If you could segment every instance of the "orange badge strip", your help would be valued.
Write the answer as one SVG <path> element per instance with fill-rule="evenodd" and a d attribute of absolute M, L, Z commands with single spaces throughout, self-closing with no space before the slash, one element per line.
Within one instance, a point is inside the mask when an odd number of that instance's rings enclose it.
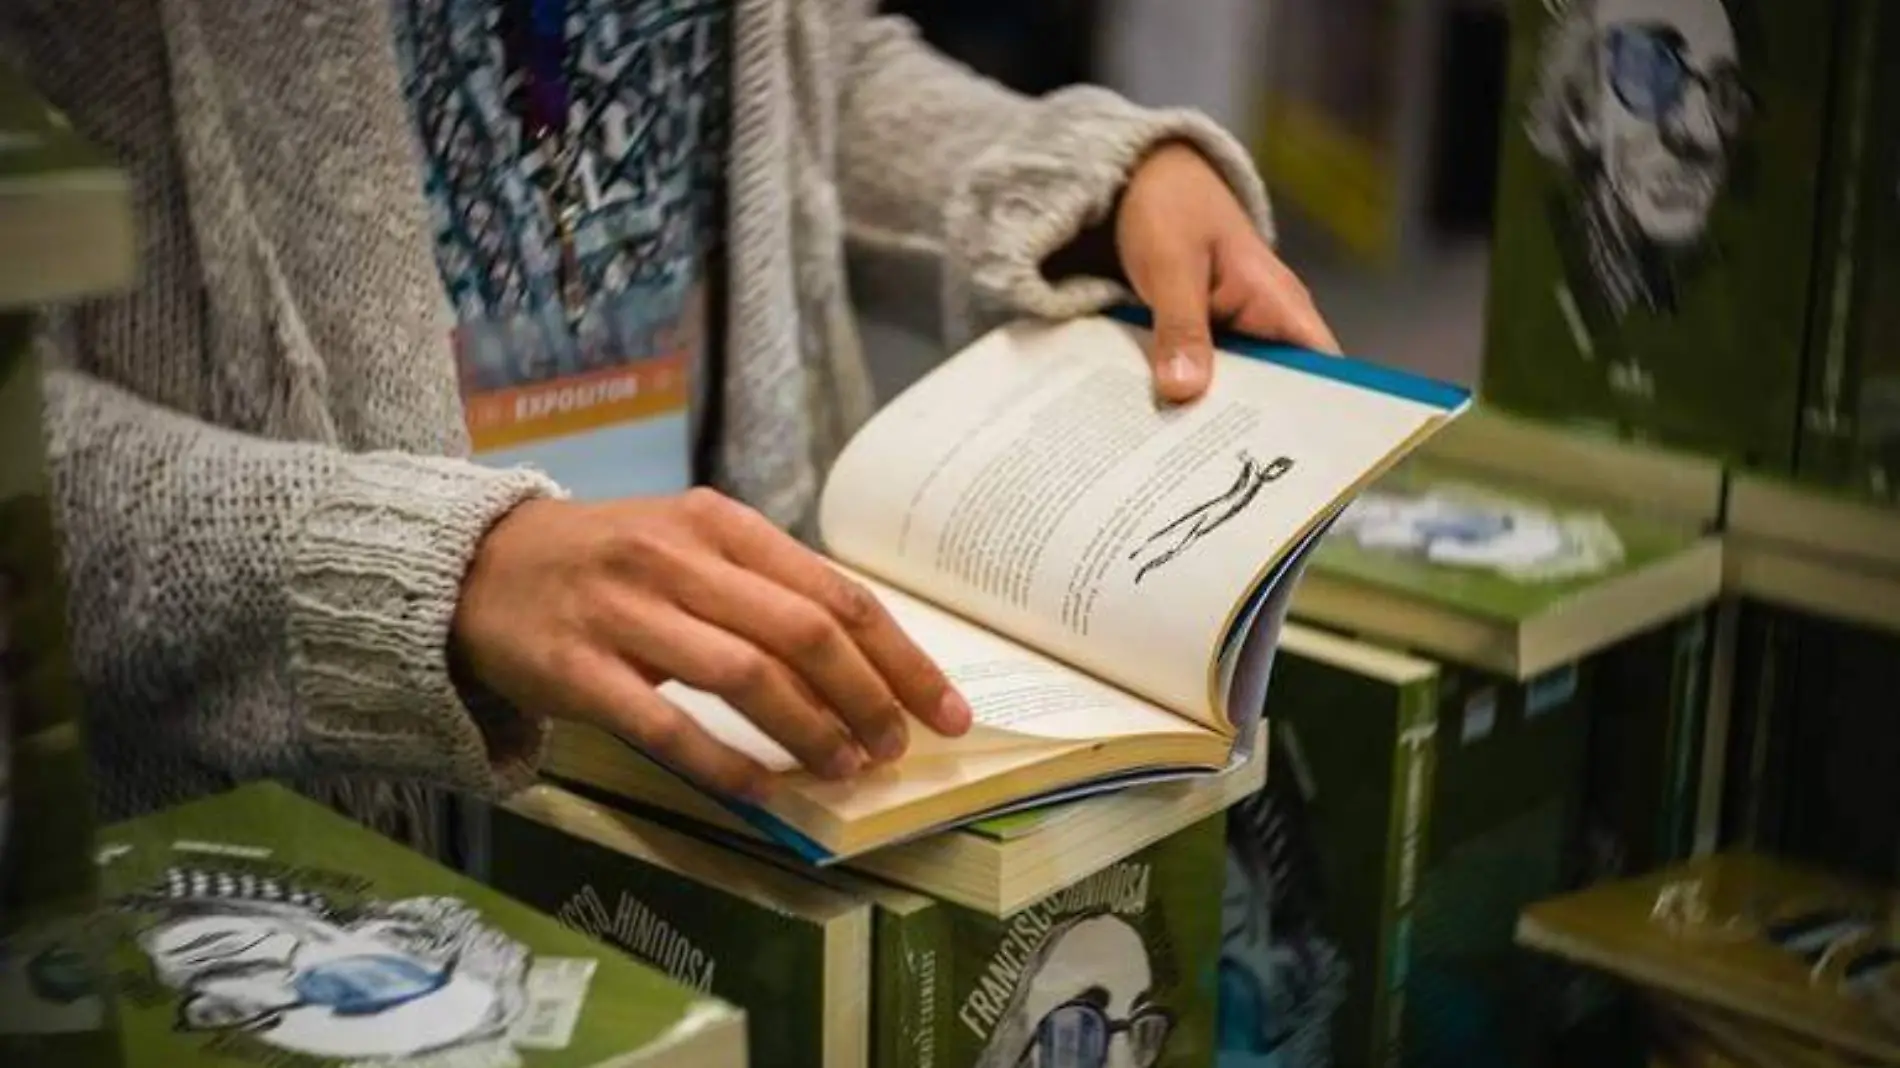
<path fill-rule="evenodd" d="M 473 448 L 477 453 L 521 446 L 677 411 L 687 404 L 686 356 L 681 353 L 526 387 L 493 391 L 468 396 L 464 404 Z"/>

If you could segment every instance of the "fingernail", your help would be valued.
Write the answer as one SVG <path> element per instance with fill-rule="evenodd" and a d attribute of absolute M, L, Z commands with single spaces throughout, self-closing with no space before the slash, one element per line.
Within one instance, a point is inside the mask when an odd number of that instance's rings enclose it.
<path fill-rule="evenodd" d="M 901 721 L 878 734 L 871 747 L 871 754 L 879 763 L 894 761 L 901 757 L 907 749 L 908 741 L 908 733 Z"/>
<path fill-rule="evenodd" d="M 940 726 L 946 731 L 960 733 L 968 729 L 973 722 L 974 716 L 973 710 L 965 698 L 955 690 L 947 690 L 942 699 L 939 712 Z"/>
<path fill-rule="evenodd" d="M 1193 361 L 1184 351 L 1177 351 L 1165 362 L 1162 372 L 1163 379 L 1172 385 L 1183 386 L 1191 384 L 1195 370 Z"/>
<path fill-rule="evenodd" d="M 827 768 L 829 777 L 836 779 L 846 779 L 854 777 L 863 770 L 868 760 L 867 755 L 856 746 L 848 746 L 835 754 Z"/>

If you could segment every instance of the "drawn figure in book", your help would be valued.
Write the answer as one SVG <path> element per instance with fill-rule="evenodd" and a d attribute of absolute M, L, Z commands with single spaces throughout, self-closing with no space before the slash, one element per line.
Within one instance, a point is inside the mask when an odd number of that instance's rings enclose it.
<path fill-rule="evenodd" d="M 155 889 L 121 903 L 152 918 L 136 939 L 159 981 L 178 995 L 176 1028 L 190 1032 L 246 1032 L 272 1048 L 316 1057 L 397 1060 L 503 1040 L 526 1003 L 525 980 L 529 957 L 525 947 L 483 924 L 478 914 L 457 899 L 433 898 L 367 902 L 347 908 L 332 908 L 322 897 L 265 877 L 214 870 L 172 869 Z"/>
<path fill-rule="evenodd" d="M 1368 551 L 1420 558 L 1434 565 L 1489 571 L 1519 582 L 1551 582 L 1572 580 L 1605 572 L 1623 559 L 1625 551 L 1621 538 L 1601 514 L 1586 512 L 1559 514 L 1541 506 L 1502 498 L 1435 488 L 1421 492 L 1367 491 L 1343 513 L 1333 531 Z"/>
<path fill-rule="evenodd" d="M 1278 742 L 1269 750 L 1269 786 L 1236 806 L 1229 814 L 1225 883 L 1222 903 L 1223 935 L 1219 966 L 1219 1068 L 1329 1068 L 1333 1064 L 1332 1031 L 1334 1017 L 1346 998 L 1349 969 L 1338 947 L 1320 928 L 1319 858 L 1305 814 L 1307 777 L 1296 775 L 1286 743 Z M 1280 726 L 1283 737 L 1290 737 L 1290 726 Z"/>
<path fill-rule="evenodd" d="M 1722 0 L 1571 0 L 1546 4 L 1562 8 L 1540 54 L 1539 82 L 1526 126 L 1537 152 L 1566 170 L 1576 184 L 1557 208 L 1559 233 L 1569 237 L 1582 258 L 1571 263 L 1568 291 L 1592 333 L 1623 319 L 1633 310 L 1670 315 L 1675 309 L 1677 287 L 1702 247 L 1711 212 L 1726 186 L 1735 150 L 1752 112 L 1733 25 Z"/>
<path fill-rule="evenodd" d="M 1152 572 L 1174 560 L 1202 539 L 1237 516 L 1254 502 L 1265 485 L 1282 477 L 1293 467 L 1293 460 L 1282 456 L 1264 464 L 1242 450 L 1238 455 L 1239 469 L 1233 482 L 1219 494 L 1198 504 L 1149 535 L 1128 557 L 1138 565 L 1134 581 L 1137 585 Z"/>
<path fill-rule="evenodd" d="M 1154 973 L 1146 946 L 1136 929 L 1117 916 L 1088 913 L 1054 926 L 1025 967 L 1010 1003 L 977 1064 L 977 1068 L 1153 1068 L 1159 1062 L 1174 1026 L 1169 1010 L 1151 1001 Z"/>

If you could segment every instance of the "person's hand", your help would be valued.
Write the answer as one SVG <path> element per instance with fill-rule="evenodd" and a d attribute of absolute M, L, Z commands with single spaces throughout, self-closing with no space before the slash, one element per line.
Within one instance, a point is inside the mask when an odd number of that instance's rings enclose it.
<path fill-rule="evenodd" d="M 1221 176 L 1197 150 L 1181 142 L 1158 148 L 1138 166 L 1125 189 L 1115 221 L 1116 248 L 1124 274 L 1154 315 L 1154 346 L 1149 354 L 1160 396 L 1176 403 L 1196 398 L 1207 389 L 1213 370 L 1212 324 L 1218 322 L 1248 334 L 1333 354 L 1340 348 L 1304 285 L 1271 249 Z"/>
<path fill-rule="evenodd" d="M 544 499 L 519 505 L 488 532 L 465 579 L 451 631 L 456 651 L 474 678 L 527 713 L 581 721 L 628 738 L 656 758 L 721 793 L 758 798 L 767 789 L 768 775 L 757 763 L 717 741 L 654 689 L 670 679 L 724 698 L 822 778 L 845 778 L 902 754 L 907 744 L 906 710 L 931 729 L 954 736 L 968 729 L 971 710 L 932 661 L 906 638 L 875 598 L 755 512 L 712 491 L 696 490 L 680 496 L 593 504 Z"/>

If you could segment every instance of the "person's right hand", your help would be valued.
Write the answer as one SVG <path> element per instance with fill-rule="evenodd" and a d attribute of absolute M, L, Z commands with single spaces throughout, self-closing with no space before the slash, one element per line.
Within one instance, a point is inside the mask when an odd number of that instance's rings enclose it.
<path fill-rule="evenodd" d="M 649 754 L 721 793 L 758 798 L 769 788 L 765 768 L 714 739 L 655 690 L 670 679 L 724 698 L 820 777 L 845 778 L 902 754 L 908 742 L 905 711 L 941 734 L 962 734 L 972 721 L 969 707 L 931 660 L 906 637 L 874 597 L 757 513 L 712 491 L 695 490 L 680 496 L 593 504 L 544 499 L 521 504 L 495 525 L 484 539 L 464 581 L 450 637 L 473 677 L 524 712 L 586 722 L 628 738 Z"/>

